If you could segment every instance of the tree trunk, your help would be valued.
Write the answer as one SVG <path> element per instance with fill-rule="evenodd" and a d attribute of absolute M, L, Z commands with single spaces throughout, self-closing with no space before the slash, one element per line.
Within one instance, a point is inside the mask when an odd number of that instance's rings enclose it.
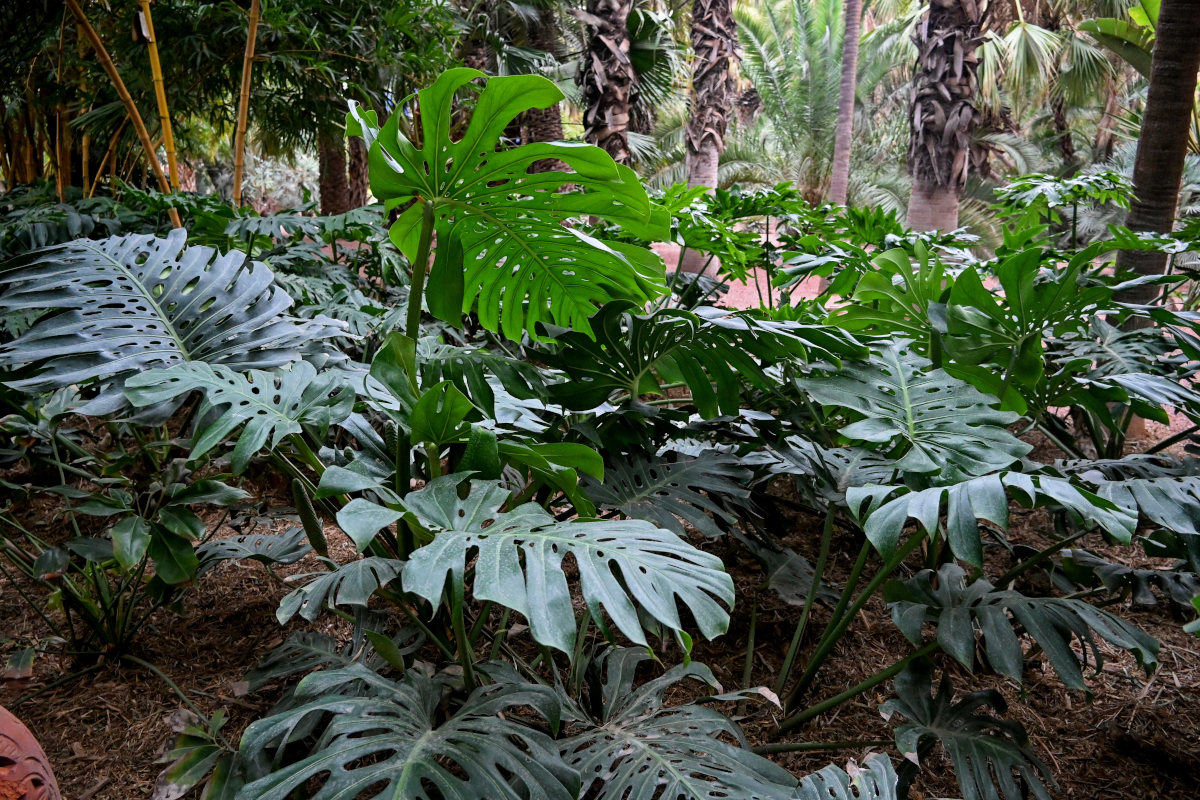
<path fill-rule="evenodd" d="M 556 103 L 547 109 L 530 109 L 521 115 L 522 135 L 523 143 L 563 141 L 564 136 L 561 105 Z M 529 46 L 556 58 L 559 51 L 554 10 L 548 7 L 539 10 L 538 20 L 530 26 Z M 530 165 L 529 171 L 534 172 L 561 171 L 567 170 L 565 163 L 556 159 L 543 159 Z"/>
<path fill-rule="evenodd" d="M 369 168 L 368 151 L 364 141 L 361 137 L 355 136 L 349 139 L 348 188 L 348 205 L 350 209 L 359 208 L 367 204 L 369 184 Z"/>
<path fill-rule="evenodd" d="M 908 212 L 907 223 L 910 228 L 916 231 L 949 231 L 958 227 L 958 205 L 960 197 L 959 189 L 952 186 L 940 186 L 914 179 Z"/>
<path fill-rule="evenodd" d="M 235 131 L 232 203 L 240 207 L 242 199 L 242 186 L 245 144 L 245 135 L 247 124 L 251 82 L 251 75 L 256 43 L 257 29 L 260 13 L 260 0 L 252 0 L 248 20 L 248 29 L 243 62 L 239 98 L 238 115 Z"/>
<path fill-rule="evenodd" d="M 729 116 L 733 109 L 735 88 L 731 68 L 736 57 L 736 30 L 730 0 L 693 0 L 691 39 L 693 54 L 691 112 L 686 131 L 686 169 L 688 186 L 703 186 L 713 190 L 717 186 L 719 157 L 724 148 Z"/>
<path fill-rule="evenodd" d="M 980 115 L 973 102 L 976 89 L 977 49 L 983 41 L 987 20 L 987 3 L 931 0 L 928 10 L 917 26 L 913 37 L 919 56 L 910 96 L 910 139 L 908 159 L 913 185 L 908 222 L 915 231 L 946 229 L 957 226 L 957 205 L 972 164 L 971 135 Z"/>
<path fill-rule="evenodd" d="M 636 75 L 629 57 L 630 43 L 627 28 L 627 20 L 633 4 L 631 0 L 588 0 L 585 12 L 576 12 L 588 27 L 588 37 L 579 76 L 583 97 L 585 137 L 587 141 L 605 150 L 617 163 L 629 165 L 632 161 L 628 138 L 633 96 L 636 86 Z"/>
<path fill-rule="evenodd" d="M 1169 233 L 1173 228 L 1187 147 L 1200 63 L 1200 27 L 1195 23 L 1200 16 L 1200 0 L 1164 0 L 1161 6 L 1153 52 L 1150 80 L 1138 143 L 1133 176 L 1133 199 L 1125 223 L 1130 230 Z M 1117 268 L 1135 271 L 1140 274 L 1160 274 L 1166 270 L 1167 254 L 1148 251 L 1120 251 L 1117 257 Z M 1126 303 L 1143 304 L 1150 302 L 1160 290 L 1155 286 L 1139 286 L 1122 293 L 1118 298 Z"/>
<path fill-rule="evenodd" d="M 845 0 L 844 11 L 844 31 L 838 113 L 836 124 L 829 199 L 833 204 L 846 205 L 848 191 L 857 72 L 857 67 L 861 22 L 862 0 Z"/>
<path fill-rule="evenodd" d="M 1105 81 L 1105 102 L 1101 118 L 1097 125 L 1093 143 L 1092 160 L 1097 163 L 1109 160 L 1112 156 L 1115 140 L 1115 132 L 1118 124 L 1119 96 L 1117 84 L 1113 78 L 1109 77 Z"/>
<path fill-rule="evenodd" d="M 347 176 L 347 163 L 345 150 L 344 135 L 340 130 L 321 132 L 318 142 L 320 210 L 322 215 L 334 215 L 344 213 L 350 209 L 350 193 Z"/>

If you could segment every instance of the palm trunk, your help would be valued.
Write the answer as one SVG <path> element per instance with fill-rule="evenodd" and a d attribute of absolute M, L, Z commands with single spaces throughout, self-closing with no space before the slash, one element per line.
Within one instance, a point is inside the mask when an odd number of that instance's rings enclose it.
<path fill-rule="evenodd" d="M 350 209 L 350 193 L 348 181 L 344 136 L 340 130 L 335 129 L 321 134 L 318 142 L 320 210 L 322 215 L 334 215 L 344 213 Z"/>
<path fill-rule="evenodd" d="M 911 93 L 909 163 L 913 184 L 907 223 L 915 230 L 949 230 L 957 227 L 959 201 L 971 164 L 971 134 L 980 116 L 973 103 L 976 88 L 977 48 L 983 42 L 987 19 L 986 3 L 931 0 L 929 8 L 913 34 L 919 57 Z"/>
<path fill-rule="evenodd" d="M 350 209 L 359 208 L 367 204 L 367 199 L 369 184 L 369 165 L 368 152 L 364 139 L 356 136 L 349 139 L 348 193 L 348 205 Z"/>
<path fill-rule="evenodd" d="M 845 205 L 847 200 L 850 166 L 853 120 L 855 101 L 858 56 L 861 24 L 862 0 L 845 0 L 844 13 L 844 37 L 842 55 L 838 113 L 836 124 L 829 199 L 834 204 Z"/>
<path fill-rule="evenodd" d="M 686 159 L 687 181 L 690 186 L 703 186 L 713 190 L 718 184 L 719 157 L 724 148 L 729 116 L 732 111 L 735 87 L 731 71 L 736 55 L 736 27 L 733 20 L 730 0 L 693 0 L 691 39 L 693 54 L 691 112 L 686 131 Z"/>
<path fill-rule="evenodd" d="M 522 114 L 521 121 L 523 142 L 554 142 L 563 140 L 564 136 L 561 105 L 557 103 L 546 109 L 530 109 Z M 551 7 L 539 9 L 538 21 L 531 26 L 530 31 L 529 44 L 532 48 L 546 53 L 554 57 L 558 57 L 558 43 L 555 26 L 555 16 Z M 565 163 L 555 159 L 544 159 L 529 166 L 531 172 L 561 171 L 566 169 Z"/>
<path fill-rule="evenodd" d="M 169 183 L 173 191 L 179 191 L 179 179 L 174 141 L 157 44 L 150 7 L 150 0 L 139 0 L 148 35 L 147 47 L 161 128 L 164 147 L 167 159 Z"/>
<path fill-rule="evenodd" d="M 1200 63 L 1200 27 L 1195 23 L 1200 14 L 1200 0 L 1163 0 L 1157 26 L 1147 98 L 1137 148 L 1133 179 L 1133 199 L 1124 225 L 1133 231 L 1167 233 L 1173 229 L 1188 141 Z M 1164 273 L 1167 261 L 1167 254 L 1148 251 L 1120 251 L 1116 267 L 1147 275 Z M 1150 302 L 1160 289 L 1155 286 L 1139 286 L 1122 293 L 1118 298 L 1127 303 L 1142 304 Z"/>
<path fill-rule="evenodd" d="M 260 0 L 252 0 L 249 13 L 247 39 L 244 53 L 237 124 L 235 132 L 234 153 L 234 165 L 232 201 L 235 206 L 241 206 L 245 142 L 245 134 L 247 125 L 252 66 L 256 42 L 257 29 L 260 13 Z"/>
<path fill-rule="evenodd" d="M 627 28 L 628 17 L 633 5 L 632 0 L 588 0 L 586 11 L 576 13 L 588 27 L 588 39 L 583 57 L 584 63 L 579 75 L 583 96 L 585 136 L 587 141 L 605 150 L 617 163 L 629 165 L 632 161 L 628 138 L 633 96 L 636 87 L 636 75 L 629 57 L 630 43 Z"/>
<path fill-rule="evenodd" d="M 77 0 L 65 0 L 66 4 L 90 41 L 97 56 L 119 96 L 136 131 L 143 147 L 146 160 L 154 174 L 160 189 L 165 194 L 171 191 L 165 175 L 159 162 L 148 132 L 137 108 L 99 35 L 92 26 L 84 13 Z M 171 207 L 168 211 L 173 227 L 180 228 L 182 224 L 176 209 Z"/>

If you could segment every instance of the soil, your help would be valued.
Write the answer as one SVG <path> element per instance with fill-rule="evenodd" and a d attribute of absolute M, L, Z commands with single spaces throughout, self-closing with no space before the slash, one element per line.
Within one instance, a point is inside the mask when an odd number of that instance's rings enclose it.
<path fill-rule="evenodd" d="M 972 675 L 943 655 L 939 659 L 960 688 L 996 688 L 1009 700 L 1009 717 L 1025 724 L 1037 754 L 1051 767 L 1061 787 L 1055 797 L 1121 800 L 1194 800 L 1200 780 L 1200 639 L 1185 635 L 1165 604 L 1141 611 L 1121 601 L 1108 608 L 1138 624 L 1162 643 L 1159 669 L 1148 679 L 1129 655 L 1101 646 L 1107 657 L 1100 671 L 1089 674 L 1089 693 L 1065 690 L 1048 665 L 1031 662 L 1023 686 L 993 675 Z M 83 674 L 74 674 L 69 659 L 43 655 L 34 662 L 32 674 L 0 676 L 0 705 L 10 705 L 43 744 L 65 797 L 77 800 L 130 800 L 149 797 L 162 764 L 154 763 L 170 734 L 167 719 L 184 705 L 164 680 L 136 662 L 99 663 Z M 252 666 L 295 629 L 314 629 L 346 638 L 346 626 L 327 614 L 311 625 L 298 619 L 282 628 L 274 618 L 278 602 L 291 588 L 254 561 L 219 565 L 188 591 L 183 613 L 157 612 L 142 635 L 133 654 L 158 668 L 206 715 L 223 708 L 231 718 L 224 732 L 231 742 L 278 699 L 282 685 L 242 697 L 237 684 Z M 741 686 L 753 616 L 755 632 L 751 685 L 771 686 L 801 611 L 762 586 L 762 574 L 751 558 L 720 540 L 701 544 L 722 555 L 739 588 L 739 599 L 727 636 L 697 645 L 696 659 L 710 666 L 727 691 Z M 778 711 L 767 702 L 731 704 L 723 710 L 739 720 L 752 744 L 889 741 L 898 720 L 884 721 L 878 709 L 887 695 L 886 684 L 781 739 L 773 738 Z M 876 598 L 829 661 L 811 695 L 814 701 L 833 695 L 885 667 L 911 649 Z M 31 645 L 52 646 L 48 629 L 12 584 L 0 578 L 0 664 L 17 649 Z M 902 754 L 887 744 L 772 755 L 773 759 L 797 775 L 883 751 L 898 764 Z M 926 760 L 911 797 L 919 799 L 960 796 L 948 763 L 937 754 Z M 784 543 L 815 561 L 820 521 L 786 509 L 780 512 Z M 15 500 L 23 518 L 49 540 L 66 538 L 65 526 L 53 502 Z M 1035 547 L 1044 546 L 1051 521 L 1045 512 L 1014 509 L 1011 541 Z M 859 548 L 852 539 L 838 534 L 833 545 L 831 581 L 842 581 Z M 282 483 L 260 478 L 256 487 L 276 508 L 289 503 Z M 326 532 L 339 560 L 353 558 L 353 547 L 332 525 Z M 1115 560 L 1136 558 L 1133 548 L 1104 548 L 1097 538 L 1083 543 Z M 281 578 L 318 569 L 311 557 L 275 572 Z M 998 545 L 987 552 L 995 575 L 1007 567 L 1006 554 Z M 819 632 L 829 609 L 818 605 L 809 630 Z"/>

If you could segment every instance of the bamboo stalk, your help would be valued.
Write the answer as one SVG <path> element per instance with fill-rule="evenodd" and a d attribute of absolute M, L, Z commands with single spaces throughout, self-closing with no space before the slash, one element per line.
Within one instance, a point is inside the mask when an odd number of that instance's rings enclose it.
<path fill-rule="evenodd" d="M 169 180 L 172 191 L 179 191 L 179 181 L 175 146 L 156 39 L 150 7 L 150 0 L 139 0 L 148 33 L 148 52 L 156 98 L 158 111 L 168 166 Z"/>
<path fill-rule="evenodd" d="M 92 197 L 104 172 L 105 167 L 111 160 L 110 173 L 115 175 L 116 151 L 119 145 L 120 137 L 128 121 L 126 117 L 122 122 L 113 136 L 87 192 L 87 197 Z"/>
<path fill-rule="evenodd" d="M 86 188 L 89 184 L 90 170 L 88 161 L 90 156 L 90 134 L 85 132 L 82 136 L 81 141 L 81 164 L 82 170 L 81 185 Z"/>
<path fill-rule="evenodd" d="M 87 18 L 77 0 L 64 0 L 67 6 L 75 16 L 91 43 L 101 64 L 105 70 L 126 109 L 129 118 L 132 122 L 143 147 L 147 160 L 163 193 L 170 193 L 170 187 L 159 163 L 148 132 L 139 112 L 102 40 Z M 174 207 L 168 210 L 174 228 L 182 227 L 178 212 Z"/>
<path fill-rule="evenodd" d="M 247 38 L 244 55 L 237 124 L 235 132 L 234 153 L 235 158 L 234 167 L 232 201 L 235 206 L 241 206 L 244 159 L 245 135 L 247 123 L 252 64 L 254 55 L 258 23 L 260 14 L 260 0 L 251 0 Z"/>

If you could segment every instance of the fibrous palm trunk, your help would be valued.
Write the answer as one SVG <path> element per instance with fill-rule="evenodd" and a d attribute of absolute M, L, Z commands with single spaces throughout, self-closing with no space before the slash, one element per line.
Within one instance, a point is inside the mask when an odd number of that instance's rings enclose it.
<path fill-rule="evenodd" d="M 318 140 L 318 153 L 320 210 L 323 215 L 334 215 L 344 213 L 350 209 L 350 192 L 348 180 L 344 136 L 340 130 L 333 130 L 320 133 Z"/>
<path fill-rule="evenodd" d="M 693 52 L 691 109 L 686 132 L 686 161 L 687 181 L 690 186 L 705 186 L 711 190 L 717 186 L 719 158 L 725 146 L 725 136 L 730 115 L 733 111 L 735 87 L 731 69 L 736 57 L 736 31 L 730 0 L 693 0 L 691 28 L 691 41 Z"/>
<path fill-rule="evenodd" d="M 829 200 L 837 205 L 844 205 L 847 199 L 850 167 L 853 119 L 857 78 L 857 67 L 861 21 L 862 0 L 846 0 L 844 7 L 844 38 L 842 54 L 838 114 L 836 123 Z"/>
<path fill-rule="evenodd" d="M 552 142 L 561 141 L 564 137 L 561 105 L 556 103 L 545 109 L 530 109 L 522 114 L 521 121 L 523 142 Z M 551 7 L 540 8 L 537 21 L 530 26 L 529 44 L 533 48 L 554 57 L 558 55 L 558 42 L 555 15 Z M 567 165 L 556 159 L 545 159 L 530 165 L 530 171 L 539 172 L 565 169 Z"/>
<path fill-rule="evenodd" d="M 948 230 L 958 227 L 958 203 L 972 163 L 971 133 L 980 115 L 973 102 L 977 87 L 978 47 L 983 42 L 987 21 L 987 0 L 930 0 L 929 8 L 917 26 L 913 38 L 919 54 L 911 93 L 909 163 L 913 184 L 908 214 L 908 225 L 915 230 Z"/>
<path fill-rule="evenodd" d="M 585 12 L 575 12 L 588 28 L 588 39 L 579 76 L 583 96 L 585 137 L 588 142 L 602 148 L 619 163 L 629 165 L 632 160 L 628 138 L 633 98 L 636 87 L 636 74 L 629 57 L 630 45 L 627 23 L 633 5 L 632 0 L 588 0 Z"/>
<path fill-rule="evenodd" d="M 1200 0 L 1162 0 L 1157 27 L 1149 85 L 1136 154 L 1133 179 L 1134 196 L 1124 225 L 1133 231 L 1170 232 L 1173 227 L 1186 154 L 1200 62 Z M 1148 251 L 1120 251 L 1117 260 L 1117 268 L 1131 269 L 1141 274 L 1161 274 L 1166 268 L 1167 254 Z M 1160 288 L 1148 285 L 1127 290 L 1119 298 L 1128 303 L 1148 303 L 1154 298 Z"/>
<path fill-rule="evenodd" d="M 366 205 L 369 185 L 369 165 L 368 152 L 365 142 L 361 137 L 356 136 L 350 138 L 348 142 L 349 155 L 348 170 L 348 205 L 350 209 L 359 208 Z"/>

